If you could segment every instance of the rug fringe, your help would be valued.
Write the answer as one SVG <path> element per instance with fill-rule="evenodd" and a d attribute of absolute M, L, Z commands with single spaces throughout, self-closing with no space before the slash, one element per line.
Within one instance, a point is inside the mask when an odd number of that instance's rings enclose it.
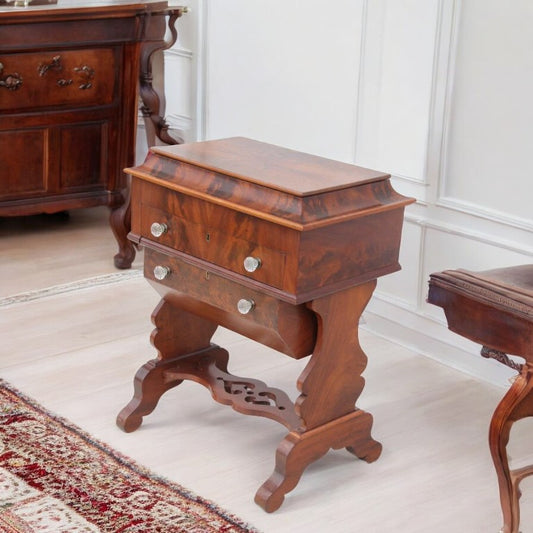
<path fill-rule="evenodd" d="M 13 305 L 69 292 L 112 284 L 139 278 L 141 278 L 143 274 L 141 270 L 133 269 L 97 276 L 77 281 L 53 286 L 41 289 L 38 289 L 0 298 L 0 307 Z"/>

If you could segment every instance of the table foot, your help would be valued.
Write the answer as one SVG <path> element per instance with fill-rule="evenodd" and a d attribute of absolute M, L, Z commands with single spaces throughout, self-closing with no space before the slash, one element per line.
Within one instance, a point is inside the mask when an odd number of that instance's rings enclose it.
<path fill-rule="evenodd" d="M 114 264 L 116 268 L 123 269 L 129 269 L 134 261 L 136 253 L 135 247 L 127 238 L 131 225 L 130 197 L 128 192 L 125 199 L 125 203 L 118 208 L 112 209 L 109 220 L 112 231 L 118 244 L 119 249 L 118 253 L 114 256 Z"/>
<path fill-rule="evenodd" d="M 368 462 L 372 462 L 378 458 L 382 449 L 381 444 L 374 440 L 370 434 L 373 420 L 371 414 L 358 410 L 348 415 L 303 433 L 292 432 L 288 434 L 278 447 L 276 453 L 276 463 L 274 471 L 270 477 L 258 490 L 254 501 L 268 513 L 275 511 L 282 505 L 285 495 L 296 487 L 306 467 L 327 453 L 328 449 L 336 449 L 345 448 L 355 455 Z"/>
<path fill-rule="evenodd" d="M 172 361 L 161 363 L 155 359 L 148 362 L 138 370 L 134 379 L 134 396 L 127 406 L 122 409 L 117 417 L 116 423 L 125 432 L 132 432 L 139 428 L 142 423 L 143 417 L 151 413 L 157 405 L 161 397 L 167 390 L 180 384 L 184 380 L 174 379 L 169 379 L 165 373 L 166 368 L 172 364 Z"/>

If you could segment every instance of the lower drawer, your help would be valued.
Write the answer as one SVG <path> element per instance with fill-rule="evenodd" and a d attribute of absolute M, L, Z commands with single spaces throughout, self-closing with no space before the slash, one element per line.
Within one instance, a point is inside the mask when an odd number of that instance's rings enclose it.
<path fill-rule="evenodd" d="M 255 290 L 243 286 L 236 282 L 177 258 L 146 248 L 144 264 L 144 275 L 165 299 L 175 303 L 184 309 L 273 348 L 296 359 L 310 355 L 315 345 L 317 327 L 315 315 L 303 304 L 295 305 L 284 302 Z"/>

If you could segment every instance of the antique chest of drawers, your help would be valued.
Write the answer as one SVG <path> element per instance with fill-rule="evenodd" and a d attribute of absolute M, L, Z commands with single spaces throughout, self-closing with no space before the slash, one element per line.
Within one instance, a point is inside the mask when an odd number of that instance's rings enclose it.
<path fill-rule="evenodd" d="M 122 169 L 134 163 L 136 122 L 139 106 L 139 76 L 150 74 L 150 57 L 152 52 L 167 45 L 164 40 L 168 20 L 182 12 L 169 9 L 166 1 L 105 0 L 79 1 L 62 0 L 59 4 L 20 8 L 8 5 L 0 6 L 0 164 L 0 216 L 15 216 L 54 212 L 106 204 L 113 210 L 111 225 L 119 244 L 115 265 L 129 268 L 134 255 L 133 246 L 127 240 L 130 212 L 124 207 L 127 197 L 127 178 Z"/>
<path fill-rule="evenodd" d="M 163 392 L 189 378 L 210 388 L 215 399 L 243 413 L 269 417 L 285 425 L 291 431 L 279 447 L 276 471 L 258 491 L 256 501 L 269 512 L 278 508 L 284 497 L 296 484 L 305 466 L 332 448 L 343 447 L 369 461 L 378 458 L 381 446 L 370 437 L 372 417 L 354 406 L 363 386 L 361 375 L 367 360 L 357 341 L 358 320 L 375 287 L 376 278 L 400 269 L 398 261 L 404 206 L 413 201 L 394 192 L 388 175 L 247 139 L 233 138 L 153 149 L 142 166 L 129 170 L 132 176 L 132 229 L 129 238 L 145 248 L 145 276 L 163 298 L 152 318 L 156 327 L 152 340 L 160 355 L 138 370 L 135 396 L 118 417 L 118 424 L 128 432 L 137 428 L 145 415 L 152 411 Z M 250 378 L 238 378 L 227 373 L 227 352 L 209 341 L 220 324 L 296 359 L 312 355 L 297 384 L 302 396 L 293 404 L 285 393 Z"/>

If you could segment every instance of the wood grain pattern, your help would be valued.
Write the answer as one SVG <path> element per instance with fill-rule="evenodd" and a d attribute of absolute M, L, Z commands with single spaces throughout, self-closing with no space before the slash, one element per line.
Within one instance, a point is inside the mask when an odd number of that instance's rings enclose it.
<path fill-rule="evenodd" d="M 384 173 L 269 144 L 242 137 L 187 144 L 181 147 L 155 148 L 155 152 L 174 159 L 186 162 L 198 167 L 234 177 L 241 181 L 265 185 L 269 188 L 295 196 L 309 196 L 332 190 L 345 189 L 382 179 L 389 176 Z"/>
<path fill-rule="evenodd" d="M 304 220 L 307 215 L 295 209 L 292 213 L 299 229 L 286 224 L 286 217 L 280 224 L 271 216 L 280 205 L 287 207 L 289 203 L 275 197 L 276 191 L 270 189 L 256 189 L 254 184 L 230 185 L 232 202 L 239 202 L 237 208 L 228 203 L 229 194 L 217 186 L 210 188 L 210 177 L 200 168 L 195 176 L 188 166 L 184 176 L 179 162 L 172 175 L 178 180 L 187 181 L 190 186 L 197 183 L 207 191 L 204 199 L 196 191 L 189 194 L 186 189 L 174 190 L 171 180 L 156 184 L 150 177 L 145 181 L 143 177 L 148 170 L 153 169 L 150 156 L 140 170 L 134 170 L 132 183 L 134 208 L 138 213 L 132 226 L 132 237 L 137 243 L 149 245 L 154 241 L 226 269 L 226 277 L 236 273 L 264 286 L 264 290 L 279 289 L 286 301 L 298 304 L 399 270 L 400 266 L 398 261 L 404 206 L 411 201 L 399 196 L 391 190 L 390 183 L 375 182 L 355 189 L 360 192 L 343 191 L 304 199 L 321 218 L 321 224 L 307 224 Z M 248 256 L 258 256 L 264 265 L 254 273 L 247 273 L 243 267 L 243 260 Z M 156 240 L 149 232 L 153 222 L 165 223 L 169 230 Z M 341 205 L 344 213 L 351 206 L 351 216 L 327 216 L 329 207 Z M 244 211 L 255 201 L 269 217 L 251 215 Z M 172 165 L 172 161 L 158 160 L 157 164 Z M 241 189 L 246 189 L 246 196 L 242 198 Z M 267 190 L 270 195 L 262 195 Z"/>

